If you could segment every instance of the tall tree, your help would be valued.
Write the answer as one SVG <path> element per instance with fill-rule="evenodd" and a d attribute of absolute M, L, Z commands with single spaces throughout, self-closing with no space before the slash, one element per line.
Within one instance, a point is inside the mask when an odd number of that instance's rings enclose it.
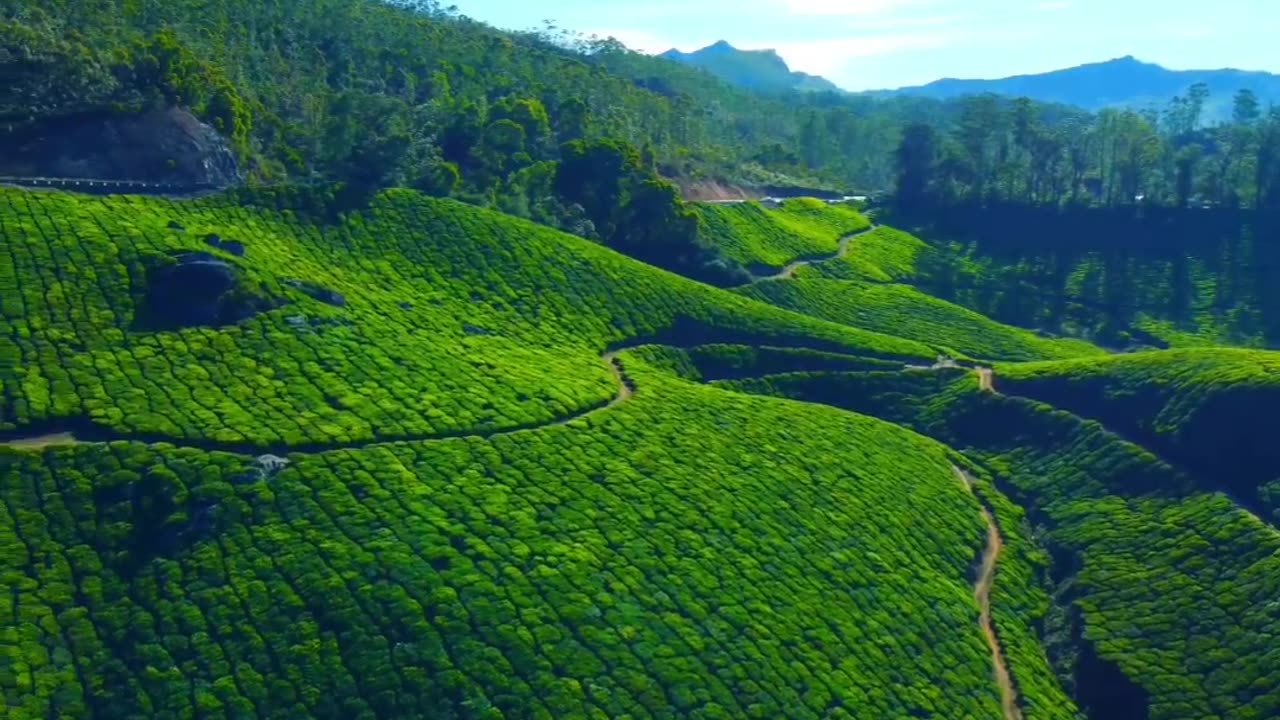
<path fill-rule="evenodd" d="M 924 209 L 929 205 L 936 181 L 939 159 L 939 142 L 937 132 L 928 124 L 916 123 L 906 128 L 896 154 L 897 164 L 897 201 L 904 210 L 913 211 Z"/>

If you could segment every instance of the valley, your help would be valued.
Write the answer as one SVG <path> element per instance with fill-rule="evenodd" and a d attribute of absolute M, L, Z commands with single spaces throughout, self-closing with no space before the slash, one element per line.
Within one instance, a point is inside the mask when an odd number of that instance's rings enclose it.
<path fill-rule="evenodd" d="M 700 53 L 654 57 L 554 28 L 501 31 L 430 0 L 140 3 L 0 0 L 0 262 L 0 713 L 6 718 L 593 720 L 604 719 L 1262 720 L 1280 717 L 1280 455 L 1270 435 L 1280 384 L 1280 116 L 1237 94 L 1231 121 L 1204 124 L 1199 91 L 1174 98 L 1164 116 L 992 95 L 947 99 L 846 94 L 768 53 L 743 53 L 724 42 Z"/>

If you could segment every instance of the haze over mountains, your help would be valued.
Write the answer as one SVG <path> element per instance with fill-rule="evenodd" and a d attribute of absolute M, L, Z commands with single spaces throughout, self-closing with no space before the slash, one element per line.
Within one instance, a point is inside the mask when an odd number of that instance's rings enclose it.
<path fill-rule="evenodd" d="M 1253 91 L 1264 105 L 1280 102 L 1280 74 L 1232 69 L 1202 70 L 1174 70 L 1127 56 L 1120 58 L 1037 74 L 1019 75 L 996 79 L 967 79 L 945 78 L 920 86 L 870 91 L 874 95 L 910 95 L 945 99 L 974 94 L 991 93 L 1013 96 L 1026 96 L 1040 101 L 1067 104 L 1094 111 L 1109 107 L 1162 107 L 1172 98 L 1198 83 L 1208 84 L 1211 94 L 1205 117 L 1212 121 L 1229 116 L 1232 97 L 1243 88 Z M 793 71 L 777 53 L 771 50 L 742 50 L 722 41 L 692 53 L 670 50 L 662 56 L 702 68 L 734 84 L 760 90 L 840 91 L 839 87 L 824 78 Z"/>

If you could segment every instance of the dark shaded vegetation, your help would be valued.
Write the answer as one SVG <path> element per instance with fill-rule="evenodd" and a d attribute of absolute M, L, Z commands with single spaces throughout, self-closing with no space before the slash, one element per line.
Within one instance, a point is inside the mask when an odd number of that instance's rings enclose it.
<path fill-rule="evenodd" d="M 1280 476 L 1280 454 L 1268 419 L 1280 398 L 1280 355 L 1271 352 L 1229 349 L 1198 349 L 1120 356 L 1084 364 L 1071 361 L 1010 366 L 1001 372 L 1001 386 L 1009 393 L 1032 397 L 1104 423 L 1107 427 L 1147 447 L 1195 475 L 1206 490 L 1223 490 L 1251 508 L 1266 507 L 1271 502 L 1263 486 Z"/>
<path fill-rule="evenodd" d="M 1008 323 L 1086 337 L 1117 348 L 1223 344 L 1270 345 L 1280 344 L 1280 261 L 1279 224 L 1254 211 L 1225 209 L 1129 208 L 1059 208 L 1025 205 L 991 204 L 984 206 L 964 205 L 932 210 L 927 218 L 896 217 L 896 221 L 921 225 L 917 232 L 928 241 L 930 251 L 920 254 L 908 281 L 938 296 Z"/>

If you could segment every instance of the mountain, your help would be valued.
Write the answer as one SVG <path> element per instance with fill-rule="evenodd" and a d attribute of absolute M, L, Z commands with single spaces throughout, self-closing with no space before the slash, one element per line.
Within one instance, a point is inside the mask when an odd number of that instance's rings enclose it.
<path fill-rule="evenodd" d="M 840 88 L 824 78 L 791 70 L 785 61 L 773 50 L 741 50 L 724 41 L 719 42 L 691 53 L 685 53 L 675 49 L 662 53 L 662 57 L 701 68 L 735 85 L 751 89 L 771 92 L 793 90 L 808 92 L 841 92 Z"/>
<path fill-rule="evenodd" d="M 1193 84 L 1206 83 L 1212 93 L 1206 110 L 1209 120 L 1224 119 L 1229 115 L 1232 97 L 1241 89 L 1251 89 L 1265 105 L 1280 101 L 1280 75 L 1263 72 L 1232 69 L 1175 71 L 1128 56 L 1121 58 L 1044 73 L 1014 76 L 998 79 L 943 79 L 921 86 L 882 91 L 882 95 L 914 95 L 945 99 L 974 94 L 991 93 L 1013 96 L 1026 96 L 1039 101 L 1072 105 L 1095 111 L 1106 107 L 1163 108 L 1173 97 L 1185 93 Z"/>

